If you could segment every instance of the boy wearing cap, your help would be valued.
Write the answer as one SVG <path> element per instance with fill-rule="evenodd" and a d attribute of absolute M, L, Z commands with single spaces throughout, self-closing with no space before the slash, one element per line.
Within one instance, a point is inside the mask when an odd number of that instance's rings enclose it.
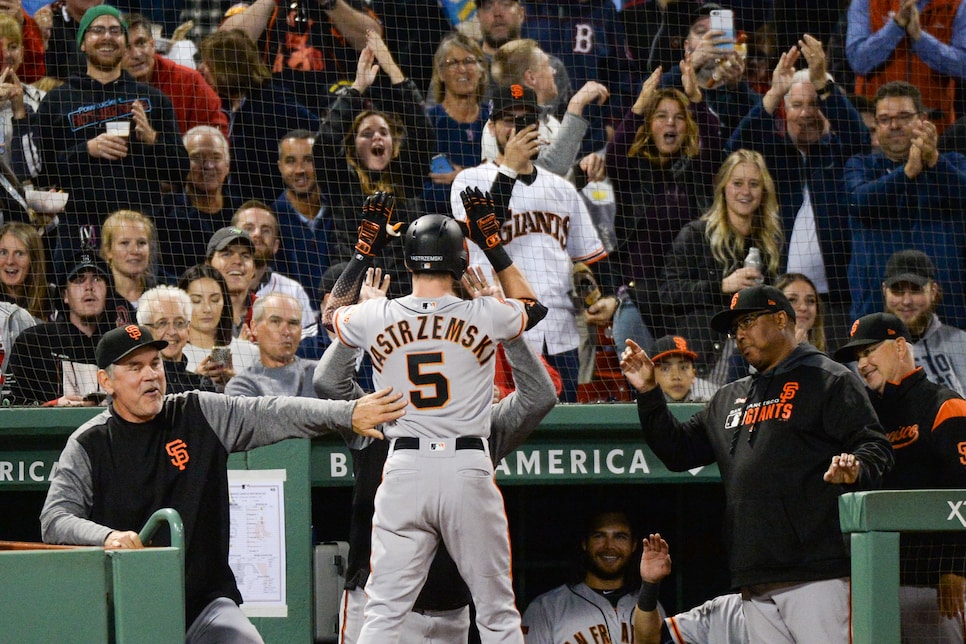
<path fill-rule="evenodd" d="M 466 221 L 466 210 L 460 195 L 468 186 L 491 192 L 496 205 L 495 215 L 501 222 L 501 236 L 508 255 L 527 277 L 540 301 L 548 307 L 548 314 L 541 324 L 525 334 L 528 343 L 559 372 L 563 381 L 562 402 L 576 402 L 579 340 L 575 308 L 570 296 L 572 267 L 577 261 L 590 265 L 604 258 L 606 253 L 584 203 L 574 186 L 560 176 L 535 166 L 533 162 L 539 147 L 536 125 L 519 129 L 515 126 L 517 117 L 537 118 L 536 93 L 530 88 L 517 83 L 494 91 L 490 125 L 500 150 L 497 158 L 459 172 L 451 187 L 451 207 L 456 219 Z M 485 255 L 476 244 L 470 243 L 469 265 L 490 266 Z"/>
<path fill-rule="evenodd" d="M 795 311 L 780 289 L 760 284 L 735 293 L 730 308 L 712 317 L 711 326 L 717 331 L 730 333 L 742 355 L 758 372 L 721 387 L 704 409 L 682 423 L 671 414 L 655 379 L 653 363 L 638 345 L 629 339 L 622 357 L 622 369 L 636 390 L 639 417 L 648 445 L 671 471 L 682 471 L 717 462 L 727 500 L 725 530 L 732 586 L 741 589 L 749 637 L 751 642 L 849 641 L 849 587 L 850 561 L 838 523 L 838 496 L 843 492 L 876 486 L 893 462 L 892 447 L 885 437 L 863 387 L 852 373 L 808 344 L 795 342 Z"/>
<path fill-rule="evenodd" d="M 850 341 L 835 352 L 835 359 L 844 362 L 857 360 L 858 370 L 871 392 L 869 396 L 894 450 L 895 466 L 883 477 L 883 489 L 966 488 L 966 470 L 963 466 L 960 446 L 966 443 L 966 400 L 949 388 L 929 381 L 923 368 L 915 366 L 915 353 L 908 328 L 897 316 L 887 313 L 877 313 L 862 317 L 853 323 Z M 966 533 L 902 533 L 900 537 L 900 603 L 902 639 L 908 641 L 962 642 L 961 620 L 966 608 Z"/>
<path fill-rule="evenodd" d="M 895 315 L 905 324 L 909 331 L 916 355 L 916 365 L 922 367 L 930 381 L 946 386 L 962 395 L 966 394 L 966 331 L 942 323 L 936 311 L 941 301 L 942 290 L 935 280 L 936 270 L 929 256 L 918 250 L 902 250 L 893 254 L 887 263 L 882 288 L 885 312 Z"/>
<path fill-rule="evenodd" d="M 691 350 L 686 339 L 680 336 L 667 335 L 656 341 L 654 355 L 650 357 L 655 367 L 655 378 L 664 395 L 667 402 L 706 402 L 710 400 L 717 388 L 714 384 L 704 379 L 697 378 L 693 362 L 699 355 Z"/>
<path fill-rule="evenodd" d="M 11 398 L 14 405 L 88 406 L 97 404 L 99 389 L 96 377 L 94 350 L 102 335 L 112 328 L 105 310 L 110 273 L 93 252 L 89 251 L 78 255 L 62 282 L 62 297 L 66 307 L 66 315 L 59 320 L 38 325 L 24 330 L 17 339 L 10 354 L 9 367 L 14 381 L 11 385 Z"/>
<path fill-rule="evenodd" d="M 143 548 L 137 532 L 155 510 L 169 506 L 178 511 L 184 524 L 187 546 L 184 554 L 186 642 L 261 643 L 262 638 L 238 607 L 242 600 L 228 562 L 229 526 L 227 455 L 294 437 L 312 437 L 335 430 L 347 437 L 401 417 L 405 403 L 388 389 L 352 402 L 326 401 L 297 397 L 240 398 L 199 391 L 165 397 L 166 383 L 160 351 L 168 342 L 154 339 L 149 328 L 132 324 L 109 331 L 96 346 L 97 380 L 113 400 L 106 411 L 83 425 L 70 437 L 54 471 L 40 521 L 45 542 L 123 548 Z"/>

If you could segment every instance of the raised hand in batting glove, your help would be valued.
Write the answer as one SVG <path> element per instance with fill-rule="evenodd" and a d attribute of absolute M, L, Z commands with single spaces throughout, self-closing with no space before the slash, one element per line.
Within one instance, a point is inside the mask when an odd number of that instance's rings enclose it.
<path fill-rule="evenodd" d="M 402 222 L 391 224 L 391 218 L 394 207 L 394 197 L 391 193 L 377 192 L 365 198 L 362 210 L 362 220 L 358 233 L 358 239 L 355 248 L 360 254 L 369 257 L 373 257 L 385 247 L 391 237 L 398 237 Z"/>
<path fill-rule="evenodd" d="M 494 249 L 501 245 L 501 238 L 500 234 L 501 222 L 496 216 L 494 201 L 489 192 L 485 192 L 476 187 L 467 187 L 460 194 L 467 217 L 466 225 L 468 237 L 485 251 Z"/>

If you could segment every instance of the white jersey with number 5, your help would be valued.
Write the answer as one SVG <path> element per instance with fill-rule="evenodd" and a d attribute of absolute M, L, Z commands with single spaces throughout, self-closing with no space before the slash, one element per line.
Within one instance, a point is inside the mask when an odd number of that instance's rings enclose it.
<path fill-rule="evenodd" d="M 411 295 L 393 300 L 382 298 L 339 309 L 334 316 L 334 326 L 340 342 L 354 348 L 362 347 L 370 354 L 373 367 L 373 381 L 377 390 L 391 385 L 396 392 L 404 392 L 409 402 L 405 416 L 384 428 L 385 438 L 416 437 L 435 439 L 451 439 L 462 436 L 488 437 L 495 368 L 495 351 L 499 342 L 517 337 L 523 332 L 526 322 L 523 304 L 516 300 L 486 297 L 466 301 L 451 295 L 438 298 L 418 298 Z"/>

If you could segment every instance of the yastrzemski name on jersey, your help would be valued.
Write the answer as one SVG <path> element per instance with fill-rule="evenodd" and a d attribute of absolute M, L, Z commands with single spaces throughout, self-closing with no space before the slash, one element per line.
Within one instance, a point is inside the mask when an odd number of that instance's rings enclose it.
<path fill-rule="evenodd" d="M 396 350 L 419 340 L 431 340 L 452 342 L 470 350 L 481 366 L 486 364 L 495 355 L 496 343 L 485 333 L 480 336 L 481 332 L 478 326 L 460 318 L 440 315 L 418 315 L 412 323 L 408 320 L 400 320 L 389 326 L 375 337 L 375 341 L 368 349 L 374 369 L 381 372 L 387 358 Z"/>

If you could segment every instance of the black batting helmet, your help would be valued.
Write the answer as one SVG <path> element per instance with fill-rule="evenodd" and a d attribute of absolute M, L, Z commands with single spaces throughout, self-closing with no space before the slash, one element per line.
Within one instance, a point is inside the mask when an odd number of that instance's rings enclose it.
<path fill-rule="evenodd" d="M 426 272 L 448 272 L 457 280 L 461 278 L 468 264 L 468 253 L 463 232 L 456 219 L 443 215 L 433 214 L 420 217 L 410 224 L 405 234 L 404 242 L 405 264 L 413 273 Z"/>

